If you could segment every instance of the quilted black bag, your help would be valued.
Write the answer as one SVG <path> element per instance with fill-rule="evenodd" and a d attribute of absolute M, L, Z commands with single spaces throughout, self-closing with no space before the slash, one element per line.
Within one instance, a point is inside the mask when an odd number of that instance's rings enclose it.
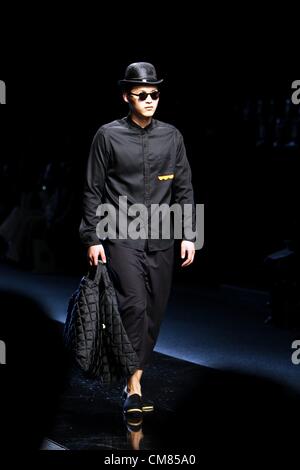
<path fill-rule="evenodd" d="M 64 328 L 64 341 L 66 346 L 75 362 L 88 377 L 100 379 L 104 383 L 112 383 L 133 374 L 138 367 L 138 358 L 124 328 L 118 308 L 116 295 L 105 264 L 100 260 L 97 267 L 90 268 L 88 274 L 82 278 L 78 287 L 69 300 L 66 320 Z"/>

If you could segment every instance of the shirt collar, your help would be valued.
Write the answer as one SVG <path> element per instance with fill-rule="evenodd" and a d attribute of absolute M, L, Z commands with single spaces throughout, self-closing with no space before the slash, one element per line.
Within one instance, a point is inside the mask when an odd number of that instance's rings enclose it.
<path fill-rule="evenodd" d="M 134 122 L 131 117 L 130 113 L 129 113 L 126 118 L 125 118 L 129 126 L 133 128 L 138 129 L 142 131 L 147 131 L 152 129 L 154 125 L 155 120 L 152 117 L 150 124 L 144 128 L 143 128 Z"/>

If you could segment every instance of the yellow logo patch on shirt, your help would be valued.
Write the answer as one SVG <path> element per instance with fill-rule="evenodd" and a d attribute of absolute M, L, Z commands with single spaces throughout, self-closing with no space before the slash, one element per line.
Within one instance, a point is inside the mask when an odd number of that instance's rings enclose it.
<path fill-rule="evenodd" d="M 174 174 L 170 174 L 168 175 L 164 175 L 158 176 L 158 179 L 161 180 L 165 180 L 172 179 L 174 178 Z"/>

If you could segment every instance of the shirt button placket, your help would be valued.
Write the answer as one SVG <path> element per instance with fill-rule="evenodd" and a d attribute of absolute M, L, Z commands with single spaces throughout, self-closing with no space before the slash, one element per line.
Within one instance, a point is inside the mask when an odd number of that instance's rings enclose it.
<path fill-rule="evenodd" d="M 149 153 L 149 149 L 148 136 L 146 131 L 142 131 L 142 143 L 143 149 L 145 178 L 145 193 L 144 198 L 145 204 L 149 212 L 150 208 L 150 172 Z M 148 218 L 148 236 L 150 232 L 150 222 Z M 149 240 L 148 239 L 146 245 L 147 246 L 149 242 Z"/>

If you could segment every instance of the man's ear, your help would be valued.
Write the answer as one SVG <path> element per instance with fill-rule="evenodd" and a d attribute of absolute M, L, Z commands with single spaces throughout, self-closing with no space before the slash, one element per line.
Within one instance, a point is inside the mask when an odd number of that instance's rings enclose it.
<path fill-rule="evenodd" d="M 128 92 L 123 92 L 122 94 L 123 100 L 127 103 L 129 103 L 128 94 Z"/>

